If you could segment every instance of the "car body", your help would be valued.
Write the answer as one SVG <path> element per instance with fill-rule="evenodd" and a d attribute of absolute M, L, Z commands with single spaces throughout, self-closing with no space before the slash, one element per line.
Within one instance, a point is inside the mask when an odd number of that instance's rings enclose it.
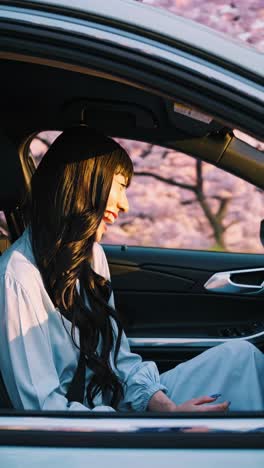
<path fill-rule="evenodd" d="M 140 141 L 187 153 L 237 176 L 262 190 L 264 185 L 264 165 L 262 151 L 235 137 L 232 129 L 237 129 L 259 140 L 264 140 L 264 56 L 252 49 L 243 46 L 194 23 L 131 1 L 121 0 L 99 1 L 42 0 L 21 1 L 0 1 L 1 131 L 8 136 L 16 150 L 17 157 L 4 151 L 4 139 L 0 137 L 2 164 L 0 179 L 0 207 L 5 213 L 12 243 L 23 230 L 19 209 L 21 185 L 27 191 L 34 168 L 25 156 L 34 135 L 44 130 L 59 130 L 80 122 L 100 128 L 113 137 Z M 229 339 L 248 339 L 264 351 L 264 318 L 262 314 L 264 270 L 262 254 L 170 249 L 109 244 L 104 246 L 109 262 L 117 306 L 124 320 L 132 349 L 147 359 L 154 359 L 161 369 L 165 370 Z M 41 467 L 48 463 L 80 466 L 95 463 L 100 466 L 142 465 L 155 467 L 165 463 L 177 466 L 212 466 L 217 456 L 218 466 L 238 462 L 243 466 L 262 466 L 264 461 L 263 414 L 244 413 L 206 416 L 159 414 L 81 414 L 18 412 L 4 408 L 0 414 L 0 458 L 6 467 L 37 464 Z"/>

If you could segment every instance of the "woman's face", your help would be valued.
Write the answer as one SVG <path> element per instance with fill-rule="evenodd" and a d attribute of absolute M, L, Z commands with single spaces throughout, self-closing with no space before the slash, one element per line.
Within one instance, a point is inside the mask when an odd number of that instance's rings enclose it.
<path fill-rule="evenodd" d="M 114 175 L 110 192 L 108 199 L 106 208 L 103 219 L 100 224 L 97 230 L 96 237 L 96 241 L 100 242 L 103 235 L 107 230 L 106 224 L 113 224 L 116 220 L 120 211 L 124 212 L 128 212 L 129 206 L 126 193 L 127 183 L 127 179 L 120 173 Z"/>

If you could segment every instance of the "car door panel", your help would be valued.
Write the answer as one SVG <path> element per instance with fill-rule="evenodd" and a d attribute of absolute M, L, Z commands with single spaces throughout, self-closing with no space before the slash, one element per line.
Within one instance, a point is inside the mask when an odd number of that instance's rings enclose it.
<path fill-rule="evenodd" d="M 258 291 L 247 294 L 225 293 L 204 288 L 206 284 L 216 272 L 234 272 L 234 279 L 243 283 L 243 270 L 245 270 L 244 282 L 260 282 L 263 275 L 263 255 L 194 251 L 105 245 L 104 247 L 109 263 L 116 304 L 133 349 L 141 354 L 143 358 L 156 360 L 161 370 L 165 370 L 211 347 L 230 339 L 249 339 L 262 348 L 264 347 L 264 315 L 262 311 L 263 296 Z"/>

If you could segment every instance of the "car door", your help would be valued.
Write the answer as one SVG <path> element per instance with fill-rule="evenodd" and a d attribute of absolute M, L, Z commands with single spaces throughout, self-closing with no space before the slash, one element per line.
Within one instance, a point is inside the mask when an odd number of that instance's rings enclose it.
<path fill-rule="evenodd" d="M 264 323 L 262 309 L 264 272 L 263 265 L 263 248 L 260 236 L 264 211 L 262 191 L 238 177 L 229 174 L 205 162 L 195 160 L 179 152 L 153 146 L 139 150 L 140 144 L 135 145 L 120 140 L 130 151 L 135 166 L 134 187 L 128 194 L 132 214 L 123 216 L 120 225 L 124 230 L 106 233 L 104 248 L 109 262 L 116 304 L 129 337 L 132 349 L 147 359 L 155 359 L 162 372 L 212 347 L 231 339 L 248 339 L 263 350 L 263 339 Z M 202 184 L 203 199 L 191 190 L 196 184 Z M 136 155 L 134 159 L 134 146 Z"/>
<path fill-rule="evenodd" d="M 166 370 L 186 360 L 211 347 L 230 339 L 249 339 L 262 349 L 264 342 L 264 322 L 262 310 L 263 255 L 258 254 L 225 253 L 129 246 L 114 246 L 104 245 L 109 262 L 117 307 L 123 320 L 133 350 L 140 353 L 144 358 L 155 359 L 161 370 Z"/>

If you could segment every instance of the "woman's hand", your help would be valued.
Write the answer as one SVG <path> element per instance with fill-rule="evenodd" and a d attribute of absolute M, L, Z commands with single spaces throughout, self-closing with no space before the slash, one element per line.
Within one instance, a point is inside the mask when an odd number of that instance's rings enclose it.
<path fill-rule="evenodd" d="M 152 397 L 149 402 L 148 407 L 149 412 L 150 411 L 179 412 L 214 412 L 216 411 L 223 412 L 228 410 L 230 402 L 226 401 L 222 403 L 210 404 L 209 406 L 208 403 L 215 402 L 220 395 L 208 396 L 204 396 L 192 399 L 185 402 L 179 405 L 177 405 L 165 395 L 165 393 L 161 391 L 157 391 Z"/>
<path fill-rule="evenodd" d="M 202 397 L 195 398 L 187 401 L 179 405 L 174 405 L 174 410 L 172 406 L 172 409 L 169 411 L 182 412 L 220 412 L 227 411 L 229 407 L 230 403 L 230 402 L 226 401 L 222 403 L 212 404 L 209 405 L 205 403 L 211 403 L 215 401 L 216 401 L 217 397 L 205 396 L 200 396 Z"/>

